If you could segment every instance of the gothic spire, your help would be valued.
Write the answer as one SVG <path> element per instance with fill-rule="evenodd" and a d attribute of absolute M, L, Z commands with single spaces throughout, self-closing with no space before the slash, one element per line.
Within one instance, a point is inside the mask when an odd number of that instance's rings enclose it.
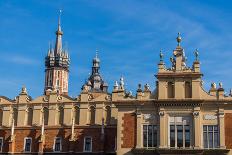
<path fill-rule="evenodd" d="M 58 28 L 56 32 L 56 39 L 55 48 L 55 52 L 54 50 L 55 55 L 59 55 L 61 53 L 62 49 L 62 37 L 63 33 L 61 29 L 61 16 L 62 10 L 59 11 L 58 24 Z"/>

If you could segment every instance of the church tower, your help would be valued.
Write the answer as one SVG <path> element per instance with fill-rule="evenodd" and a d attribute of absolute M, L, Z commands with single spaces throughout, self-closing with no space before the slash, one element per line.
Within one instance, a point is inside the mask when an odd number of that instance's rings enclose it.
<path fill-rule="evenodd" d="M 68 85 L 69 71 L 70 59 L 67 50 L 63 49 L 62 46 L 62 37 L 63 33 L 61 29 L 60 19 L 60 15 L 59 14 L 58 24 L 58 28 L 56 32 L 56 40 L 54 50 L 51 46 L 49 47 L 47 56 L 45 58 L 45 84 L 44 93 L 49 90 L 56 90 L 58 94 L 68 94 Z"/>

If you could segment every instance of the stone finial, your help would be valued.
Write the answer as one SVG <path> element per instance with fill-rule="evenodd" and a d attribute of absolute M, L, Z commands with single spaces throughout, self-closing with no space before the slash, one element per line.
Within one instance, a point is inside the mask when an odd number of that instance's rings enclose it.
<path fill-rule="evenodd" d="M 138 84 L 138 87 L 137 92 L 142 92 L 142 85 L 140 84 Z"/>
<path fill-rule="evenodd" d="M 161 49 L 160 52 L 160 62 L 163 62 L 163 56 L 164 56 Z"/>
<path fill-rule="evenodd" d="M 124 90 L 124 78 L 122 76 L 120 79 L 120 89 Z"/>
<path fill-rule="evenodd" d="M 21 94 L 27 94 L 27 90 L 25 86 L 23 86 L 21 90 Z"/>
<path fill-rule="evenodd" d="M 179 47 L 180 45 L 180 43 L 182 39 L 179 31 L 178 34 L 178 35 L 176 39 L 178 44 Z"/>
<path fill-rule="evenodd" d="M 114 88 L 114 90 L 118 90 L 118 88 L 119 86 L 117 81 L 115 81 Z"/>
<path fill-rule="evenodd" d="M 88 92 L 88 86 L 85 84 L 83 87 L 83 92 Z"/>
<path fill-rule="evenodd" d="M 230 94 L 228 95 L 232 96 L 232 89 L 230 89 Z"/>
<path fill-rule="evenodd" d="M 214 83 L 211 83 L 211 89 L 216 89 L 216 83 L 212 82 Z"/>
<path fill-rule="evenodd" d="M 223 86 L 222 82 L 219 82 L 219 88 L 223 88 Z"/>
<path fill-rule="evenodd" d="M 144 91 L 150 91 L 150 87 L 149 84 L 145 84 L 144 87 Z"/>
<path fill-rule="evenodd" d="M 194 53 L 195 55 L 195 61 L 199 61 L 199 52 L 197 48 Z"/>

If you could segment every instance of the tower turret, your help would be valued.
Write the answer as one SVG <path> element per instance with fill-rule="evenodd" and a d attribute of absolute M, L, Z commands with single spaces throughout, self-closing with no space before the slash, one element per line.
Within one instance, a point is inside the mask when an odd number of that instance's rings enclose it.
<path fill-rule="evenodd" d="M 48 53 L 46 57 L 45 58 L 45 86 L 44 91 L 46 94 L 46 91 L 54 89 L 60 94 L 68 94 L 68 81 L 69 71 L 70 59 L 67 50 L 63 49 L 62 46 L 62 37 L 63 33 L 61 29 L 61 10 L 60 13 L 58 20 L 58 27 L 56 33 L 56 37 L 55 48 L 53 49 L 50 44 L 49 46 Z"/>
<path fill-rule="evenodd" d="M 92 73 L 86 82 L 83 86 L 84 89 L 84 87 L 88 88 L 88 91 L 93 92 L 107 92 L 108 86 L 108 85 L 102 78 L 99 72 L 100 66 L 100 59 L 98 57 L 98 51 L 96 51 L 96 56 L 93 58 L 92 63 Z"/>

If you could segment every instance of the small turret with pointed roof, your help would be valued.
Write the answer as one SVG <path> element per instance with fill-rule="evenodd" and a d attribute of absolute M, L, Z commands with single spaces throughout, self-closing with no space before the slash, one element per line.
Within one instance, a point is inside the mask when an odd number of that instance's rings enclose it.
<path fill-rule="evenodd" d="M 60 9 L 58 20 L 58 27 L 56 33 L 56 40 L 54 50 L 51 45 L 50 43 L 47 56 L 45 58 L 45 68 L 46 66 L 45 73 L 46 71 L 45 80 L 45 87 L 44 92 L 49 89 L 55 88 L 58 93 L 61 94 L 65 93 L 66 95 L 68 92 L 68 75 L 69 71 L 70 59 L 67 51 L 62 48 L 62 37 L 63 33 L 61 29 L 61 13 L 62 11 Z"/>
<path fill-rule="evenodd" d="M 100 71 L 100 60 L 98 56 L 98 50 L 96 50 L 96 54 L 92 61 L 92 72 L 90 76 L 83 86 L 82 90 L 86 84 L 87 87 L 88 85 L 88 90 L 91 92 L 107 92 L 108 86 L 109 85 L 105 82 L 100 74 L 99 69 Z"/>

